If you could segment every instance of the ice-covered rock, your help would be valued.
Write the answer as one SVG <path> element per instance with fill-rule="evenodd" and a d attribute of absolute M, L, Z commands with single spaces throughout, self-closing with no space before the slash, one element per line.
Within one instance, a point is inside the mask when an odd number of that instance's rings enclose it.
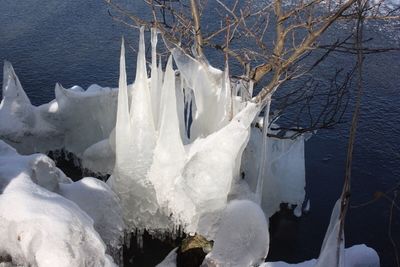
<path fill-rule="evenodd" d="M 0 137 L 19 151 L 19 152 L 27 154 L 39 151 L 47 151 L 54 148 L 61 148 L 63 140 L 63 135 L 62 131 L 44 119 L 42 113 L 51 113 L 57 110 L 56 104 L 51 103 L 37 107 L 32 105 L 23 89 L 19 80 L 11 64 L 5 60 L 3 71 L 3 85 L 2 92 L 3 98 L 0 104 Z"/>
<path fill-rule="evenodd" d="M 56 101 L 58 106 L 57 112 L 53 114 L 47 114 L 46 119 L 48 121 L 58 129 L 64 133 L 63 148 L 79 157 L 81 157 L 85 150 L 92 145 L 107 138 L 112 130 L 115 126 L 115 122 L 117 99 L 117 95 L 118 91 L 114 89 L 106 87 L 101 87 L 97 85 L 93 85 L 83 92 L 63 88 L 61 85 L 57 84 L 55 88 Z"/>
<path fill-rule="evenodd" d="M 28 266 L 114 266 L 113 260 L 107 255 L 105 245 L 93 226 L 93 220 L 73 202 L 56 193 L 50 191 L 47 189 L 56 189 L 55 185 L 58 180 L 67 182 L 47 157 L 39 154 L 28 156 L 20 156 L 0 139 L 0 179 L 1 183 L 0 208 L 0 255 L 10 255 L 14 264 Z"/>
<path fill-rule="evenodd" d="M 53 150 L 65 149 L 79 158 L 84 158 L 85 167 L 89 168 L 96 172 L 109 173 L 110 168 L 100 164 L 95 164 L 96 159 L 108 158 L 103 161 L 113 162 L 114 154 L 105 154 L 104 150 L 95 144 L 109 137 L 110 133 L 115 126 L 115 122 L 117 99 L 117 90 L 97 85 L 92 85 L 85 91 L 77 85 L 67 90 L 57 83 L 55 90 L 56 97 L 53 101 L 36 107 L 31 104 L 11 64 L 5 60 L 3 74 L 3 98 L 0 104 L 0 137 L 5 141 L 17 149 L 19 153 L 28 154 L 40 152 L 44 153 Z"/>
<path fill-rule="evenodd" d="M 81 164 L 84 169 L 87 169 L 93 172 L 101 174 L 111 174 L 115 166 L 115 150 L 112 146 L 109 138 L 108 138 L 94 144 L 89 147 L 83 152 Z"/>
<path fill-rule="evenodd" d="M 90 177 L 86 177 L 74 183 L 61 183 L 57 192 L 64 197 L 74 202 L 94 220 L 94 227 L 101 237 L 107 246 L 109 253 L 113 253 L 114 255 L 118 253 L 121 248 L 125 225 L 122 218 L 122 210 L 117 196 L 105 183 L 97 179 Z"/>
<path fill-rule="evenodd" d="M 223 214 L 214 242 L 213 249 L 206 257 L 202 266 L 217 267 L 245 267 L 254 266 L 263 262 L 268 253 L 269 247 L 269 234 L 268 223 L 262 210 L 258 204 L 247 200 L 237 200 L 229 203 Z"/>
<path fill-rule="evenodd" d="M 52 160 L 45 155 L 37 154 L 26 156 L 19 155 L 14 149 L 0 140 L 0 204 L 0 223 L 1 227 L 0 254 L 7 254 L 12 256 L 13 262 L 24 265 L 29 264 L 43 266 L 107 266 L 113 263 L 105 253 L 107 244 L 107 253 L 113 253 L 115 257 L 121 245 L 124 226 L 118 199 L 108 186 L 100 180 L 88 177 L 74 183 L 62 171 L 57 168 Z"/>

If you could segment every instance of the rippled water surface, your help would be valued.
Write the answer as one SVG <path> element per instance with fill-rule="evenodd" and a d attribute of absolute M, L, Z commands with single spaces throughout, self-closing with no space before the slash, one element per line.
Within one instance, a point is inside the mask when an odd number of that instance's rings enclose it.
<path fill-rule="evenodd" d="M 68 1 L 54 0 L 41 1 L 37 0 L 24 1 L 2 0 L 0 4 L 0 60 L 8 59 L 13 64 L 22 84 L 33 104 L 38 105 L 49 101 L 54 98 L 54 84 L 59 81 L 64 87 L 79 85 L 85 88 L 91 84 L 96 83 L 102 86 L 117 86 L 120 38 L 124 35 L 132 47 L 136 47 L 137 32 L 122 26 L 116 22 L 108 15 L 106 2 L 91 0 L 84 1 L 72 0 Z M 400 177 L 400 52 L 393 52 L 368 57 L 365 63 L 365 92 L 356 143 L 353 170 L 352 206 L 356 206 L 373 199 L 377 192 L 385 192 L 399 183 Z M 273 238 L 270 258 L 276 260 L 280 259 L 295 262 L 318 256 L 319 251 L 334 202 L 339 197 L 343 177 L 348 131 L 345 124 L 329 131 L 321 131 L 307 142 L 306 148 L 307 180 L 307 196 L 311 201 L 311 212 L 300 219 L 282 217 L 277 221 L 279 231 L 286 234 L 277 234 Z M 364 243 L 376 249 L 381 256 L 382 266 L 394 266 L 394 249 L 388 237 L 388 229 L 391 203 L 389 198 L 382 197 L 371 204 L 350 209 L 346 227 L 346 245 L 350 246 L 357 243 Z M 321 76 L 334 70 L 340 64 L 351 64 L 349 55 L 335 55 L 332 59 L 325 63 Z M 400 209 L 393 208 L 392 236 L 400 249 Z M 385 45 L 384 33 L 371 26 L 369 35 L 376 38 L 375 43 Z M 130 81 L 134 76 L 135 53 L 131 49 L 127 54 Z M 130 8 L 144 10 L 141 1 L 131 1 Z M 396 31 L 391 31 L 392 41 L 390 45 L 398 45 L 396 38 Z"/>

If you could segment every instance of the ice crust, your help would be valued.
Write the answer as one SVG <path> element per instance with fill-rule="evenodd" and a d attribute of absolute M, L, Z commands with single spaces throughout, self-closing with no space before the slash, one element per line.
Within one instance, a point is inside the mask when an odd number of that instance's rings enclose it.
<path fill-rule="evenodd" d="M 35 154 L 28 156 L 22 156 L 0 139 L 0 255 L 10 255 L 14 264 L 20 265 L 45 266 L 115 266 L 112 258 L 106 254 L 106 246 L 98 232 L 102 234 L 104 239 L 110 247 L 117 247 L 122 244 L 116 240 L 121 238 L 123 226 L 121 218 L 118 214 L 118 202 L 114 193 L 103 183 L 93 178 L 86 178 L 78 182 L 74 183 L 61 172 L 47 156 L 40 154 Z M 110 211 L 100 208 L 95 209 L 99 202 L 105 206 L 113 207 L 115 211 Z"/>

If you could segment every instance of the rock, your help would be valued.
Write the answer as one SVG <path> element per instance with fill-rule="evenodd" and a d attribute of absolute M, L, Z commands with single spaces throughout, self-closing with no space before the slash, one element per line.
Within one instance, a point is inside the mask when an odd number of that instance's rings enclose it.
<path fill-rule="evenodd" d="M 197 267 L 201 265 L 207 253 L 211 251 L 213 245 L 213 241 L 209 241 L 202 236 L 197 234 L 193 236 L 189 236 L 183 240 L 181 245 L 178 250 L 177 257 L 177 267 Z"/>

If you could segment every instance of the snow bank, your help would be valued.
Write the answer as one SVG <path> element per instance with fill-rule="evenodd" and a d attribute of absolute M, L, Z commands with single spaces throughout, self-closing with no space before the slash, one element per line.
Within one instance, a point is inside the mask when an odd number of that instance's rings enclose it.
<path fill-rule="evenodd" d="M 11 147 L 0 140 L 0 211 L 0 255 L 11 255 L 14 264 L 41 266 L 114 266 L 113 260 L 106 253 L 106 246 L 97 231 L 101 233 L 110 246 L 116 247 L 120 245 L 117 241 L 122 235 L 121 217 L 114 213 L 118 211 L 118 202 L 115 196 L 105 184 L 92 178 L 87 178 L 77 183 L 73 183 L 55 166 L 53 161 L 44 155 L 38 154 L 27 156 L 21 156 Z M 113 207 L 114 211 L 101 209 L 108 206 Z M 63 197 L 62 194 L 70 197 L 73 202 Z M 83 211 L 87 211 L 89 215 Z"/>

